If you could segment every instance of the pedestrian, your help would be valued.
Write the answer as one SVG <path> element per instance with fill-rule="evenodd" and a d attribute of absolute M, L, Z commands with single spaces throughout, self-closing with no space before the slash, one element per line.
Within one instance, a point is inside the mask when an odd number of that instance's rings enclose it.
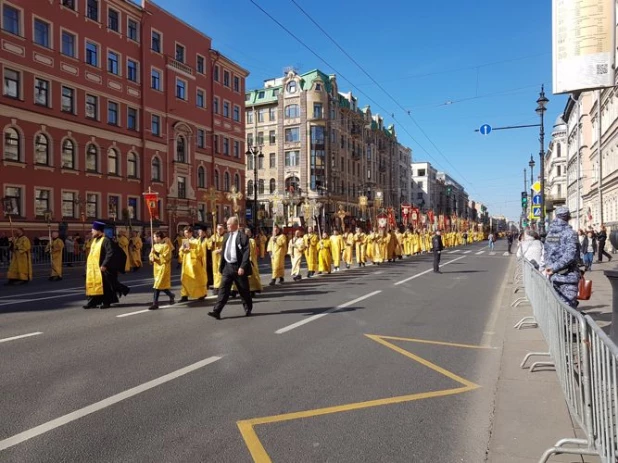
<path fill-rule="evenodd" d="M 586 235 L 581 245 L 581 251 L 583 254 L 583 259 L 585 267 L 585 271 L 592 271 L 592 266 L 593 260 L 597 250 L 597 241 L 592 230 L 588 230 Z"/>
<path fill-rule="evenodd" d="M 521 241 L 520 241 L 517 252 L 517 258 L 523 258 L 527 260 L 537 269 L 541 269 L 543 250 L 543 245 L 538 234 L 530 230 L 526 230 Z"/>
<path fill-rule="evenodd" d="M 223 251 L 219 267 L 221 275 L 221 285 L 219 289 L 217 301 L 213 309 L 208 315 L 218 320 L 220 319 L 220 315 L 229 298 L 232 284 L 236 285 L 239 294 L 243 302 L 243 306 L 246 316 L 250 316 L 252 312 L 252 299 L 250 291 L 249 277 L 252 273 L 252 268 L 250 256 L 250 244 L 249 239 L 246 234 L 238 230 L 239 223 L 237 216 L 232 216 L 227 221 L 227 226 L 228 232 L 224 238 L 222 247 Z"/>
<path fill-rule="evenodd" d="M 488 237 L 488 244 L 490 251 L 492 251 L 494 250 L 494 246 L 495 238 L 494 234 L 490 232 L 489 236 Z"/>
<path fill-rule="evenodd" d="M 142 254 L 143 242 L 137 231 L 132 232 L 133 235 L 130 240 L 130 264 L 133 272 L 138 271 L 142 266 Z"/>
<path fill-rule="evenodd" d="M 330 238 L 331 242 L 331 250 L 334 268 L 335 272 L 339 272 L 340 268 L 340 264 L 343 250 L 345 246 L 344 241 L 342 237 L 339 233 L 339 229 L 334 229 L 333 234 Z"/>
<path fill-rule="evenodd" d="M 271 286 L 275 286 L 278 277 L 280 283 L 284 283 L 284 276 L 285 256 L 287 249 L 287 239 L 285 235 L 281 233 L 281 228 L 276 224 L 273 229 L 273 233 L 268 245 L 268 250 L 271 255 L 271 260 L 272 278 L 269 284 Z"/>
<path fill-rule="evenodd" d="M 73 237 L 69 235 L 69 236 L 66 237 L 65 242 L 65 249 L 67 264 L 68 267 L 72 267 L 72 265 L 74 257 L 74 248 L 75 244 L 73 240 Z"/>
<path fill-rule="evenodd" d="M 149 256 L 149 260 L 153 266 L 154 283 L 153 286 L 153 304 L 147 309 L 154 310 L 160 308 L 158 303 L 160 294 L 163 291 L 169 298 L 169 304 L 172 305 L 175 303 L 175 295 L 170 291 L 171 285 L 171 263 L 173 259 L 172 248 L 169 243 L 165 240 L 165 235 L 160 231 L 154 232 L 154 243 L 151 248 Z"/>
<path fill-rule="evenodd" d="M 52 240 L 47 244 L 46 251 L 50 254 L 51 262 L 51 274 L 48 281 L 57 281 L 62 280 L 62 261 L 63 257 L 64 245 L 63 241 L 59 237 L 58 231 L 54 231 L 51 236 Z"/>
<path fill-rule="evenodd" d="M 9 250 L 11 254 L 11 259 L 7 275 L 8 279 L 7 285 L 18 285 L 27 284 L 32 278 L 31 244 L 29 239 L 25 236 L 23 228 L 17 228 L 9 246 Z"/>
<path fill-rule="evenodd" d="M 578 284 L 581 274 L 578 264 L 579 260 L 580 247 L 577 235 L 568 222 L 571 217 L 568 207 L 561 206 L 556 209 L 555 218 L 551 223 L 545 240 L 544 249 L 545 272 L 553 286 L 559 298 L 572 308 L 577 307 Z"/>
<path fill-rule="evenodd" d="M 356 227 L 356 232 L 353 237 L 355 246 L 355 254 L 356 260 L 358 267 L 366 267 L 366 255 L 367 237 L 360 227 Z"/>
<path fill-rule="evenodd" d="M 92 242 L 86 266 L 86 295 L 88 299 L 87 304 L 82 307 L 86 309 L 97 308 L 104 309 L 109 308 L 111 304 L 119 302 L 119 295 L 126 295 L 131 291 L 128 287 L 120 283 L 117 278 L 119 272 L 124 272 L 126 261 L 126 256 L 116 243 L 114 243 L 104 235 L 105 223 L 94 221 L 92 228 Z"/>
<path fill-rule="evenodd" d="M 513 239 L 513 234 L 510 232 L 508 232 L 507 235 L 507 245 L 508 253 L 511 254 L 512 254 L 511 247 L 512 249 Z"/>
<path fill-rule="evenodd" d="M 309 226 L 307 229 L 307 233 L 303 236 L 305 243 L 305 256 L 308 270 L 307 277 L 310 278 L 314 276 L 318 269 L 318 248 L 319 236 L 313 231 L 313 227 Z"/>
<path fill-rule="evenodd" d="M 462 237 L 463 237 L 464 245 L 465 246 L 469 245 L 468 244 L 468 235 L 467 231 L 464 231 Z"/>
<path fill-rule="evenodd" d="M 126 235 L 126 230 L 118 230 L 117 242 L 119 246 L 126 255 L 126 260 L 124 272 L 127 273 L 131 271 L 131 260 L 129 246 L 130 242 Z"/>
<path fill-rule="evenodd" d="M 253 237 L 253 234 L 250 228 L 245 228 L 244 233 L 249 239 L 250 254 L 251 268 L 251 273 L 252 274 L 248 275 L 249 281 L 249 286 L 252 298 L 256 296 L 256 293 L 261 293 L 263 289 L 261 278 L 259 270 L 258 259 L 258 255 L 259 249 L 256 241 Z"/>
<path fill-rule="evenodd" d="M 442 273 L 439 268 L 440 264 L 441 252 L 444 248 L 440 230 L 437 230 L 434 235 L 432 239 L 433 263 L 433 273 Z"/>
<path fill-rule="evenodd" d="M 300 269 L 302 258 L 304 254 L 305 249 L 305 243 L 302 237 L 302 230 L 296 230 L 288 248 L 288 253 L 291 258 L 291 267 L 292 265 L 291 273 L 293 281 L 297 281 L 302 279 Z"/>
<path fill-rule="evenodd" d="M 180 302 L 187 302 L 189 298 L 200 300 L 206 299 L 206 268 L 204 258 L 203 248 L 199 240 L 193 237 L 193 230 L 191 226 L 186 226 L 183 231 L 184 237 L 179 253 L 182 259 L 181 266 L 182 270 L 181 275 L 181 297 Z"/>
<path fill-rule="evenodd" d="M 220 272 L 220 267 L 222 247 L 225 231 L 222 224 L 218 224 L 215 233 L 211 238 L 210 246 L 212 259 L 213 281 L 213 293 L 217 296 L 221 283 L 222 276 Z"/>
<path fill-rule="evenodd" d="M 331 274 L 332 259 L 331 246 L 331 242 L 329 237 L 327 233 L 323 231 L 322 238 L 318 244 L 319 255 L 318 260 L 318 274 L 326 273 Z"/>
<path fill-rule="evenodd" d="M 611 263 L 612 257 L 605 249 L 604 250 L 607 238 L 607 234 L 606 227 L 602 225 L 597 235 L 598 262 L 601 263 L 603 260 L 603 256 L 606 256 Z"/>

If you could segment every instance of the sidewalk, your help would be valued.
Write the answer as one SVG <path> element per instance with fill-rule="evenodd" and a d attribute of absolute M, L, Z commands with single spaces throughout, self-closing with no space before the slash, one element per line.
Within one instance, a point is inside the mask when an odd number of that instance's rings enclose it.
<path fill-rule="evenodd" d="M 585 435 L 571 419 L 556 373 L 552 368 L 542 369 L 530 373 L 528 368 L 523 369 L 519 367 L 526 353 L 533 351 L 547 351 L 547 345 L 540 330 L 536 328 L 517 330 L 512 327 L 522 318 L 532 314 L 531 306 L 525 303 L 516 308 L 511 307 L 511 302 L 523 294 L 521 290 L 514 295 L 513 274 L 514 264 L 508 277 L 509 282 L 502 301 L 502 357 L 495 399 L 492 429 L 486 461 L 492 463 L 523 463 L 538 462 L 545 450 L 554 446 L 557 441 L 564 438 L 585 438 Z M 590 301 L 582 301 L 581 308 L 598 317 L 599 321 L 607 324 L 611 317 L 609 283 L 602 273 L 603 269 L 613 267 L 613 263 L 597 264 L 587 276 L 593 280 L 593 294 Z M 600 461 L 597 457 L 570 455 L 553 455 L 548 461 L 552 462 L 595 463 Z"/>

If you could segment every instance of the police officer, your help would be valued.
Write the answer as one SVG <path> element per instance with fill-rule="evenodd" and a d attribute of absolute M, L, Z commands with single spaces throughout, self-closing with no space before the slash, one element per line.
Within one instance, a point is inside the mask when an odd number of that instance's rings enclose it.
<path fill-rule="evenodd" d="M 544 247 L 545 273 L 550 280 L 560 299 L 570 306 L 574 308 L 578 305 L 577 296 L 579 279 L 581 275 L 578 265 L 580 253 L 580 244 L 576 233 L 568 223 L 571 214 L 567 207 L 557 207 L 556 212 L 556 217 L 551 223 L 545 241 Z"/>
<path fill-rule="evenodd" d="M 437 230 L 434 235 L 432 239 L 433 261 L 433 273 L 443 273 L 439 269 L 440 260 L 441 256 L 441 252 L 444 248 L 440 230 Z"/>

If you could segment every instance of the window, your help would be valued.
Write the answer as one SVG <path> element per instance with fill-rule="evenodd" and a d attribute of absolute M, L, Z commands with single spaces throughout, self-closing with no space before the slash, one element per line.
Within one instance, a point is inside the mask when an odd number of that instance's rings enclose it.
<path fill-rule="evenodd" d="M 197 180 L 198 188 L 205 188 L 205 172 L 204 168 L 200 166 L 199 168 L 198 166 L 197 176 Z"/>
<path fill-rule="evenodd" d="M 299 142 L 300 140 L 300 130 L 297 126 L 296 128 L 289 128 L 285 129 L 285 142 Z"/>
<path fill-rule="evenodd" d="M 119 75 L 119 56 L 116 52 L 108 51 L 108 72 L 113 73 L 111 74 Z"/>
<path fill-rule="evenodd" d="M 424 193 L 422 192 L 418 192 L 417 194 L 417 198 L 418 200 L 422 200 L 423 198 Z"/>
<path fill-rule="evenodd" d="M 34 42 L 37 44 L 50 49 L 50 24 L 38 19 L 34 19 Z"/>
<path fill-rule="evenodd" d="M 240 122 L 240 107 L 236 105 L 234 105 L 233 112 L 233 120 L 237 122 Z"/>
<path fill-rule="evenodd" d="M 557 176 L 561 176 L 561 166 L 557 166 Z"/>
<path fill-rule="evenodd" d="M 160 53 L 161 51 L 161 34 L 158 32 L 153 30 L 152 32 L 151 30 L 151 49 L 156 52 Z"/>
<path fill-rule="evenodd" d="M 118 103 L 113 102 L 109 101 L 108 104 L 108 124 L 115 125 L 119 125 L 118 114 Z"/>
<path fill-rule="evenodd" d="M 74 96 L 75 92 L 74 89 L 62 86 L 61 111 L 73 114 L 75 113 L 75 105 Z"/>
<path fill-rule="evenodd" d="M 269 168 L 276 168 L 276 154 L 274 153 L 270 153 L 269 158 Z"/>
<path fill-rule="evenodd" d="M 315 87 L 315 91 L 321 91 L 322 89 L 322 88 L 321 84 L 317 83 L 316 83 Z"/>
<path fill-rule="evenodd" d="M 185 61 L 185 47 L 179 44 L 176 44 L 175 51 L 175 56 L 176 60 L 182 63 L 186 62 Z"/>
<path fill-rule="evenodd" d="M 202 148 L 204 148 L 205 144 L 205 131 L 202 129 L 198 129 L 197 134 L 197 147 Z"/>
<path fill-rule="evenodd" d="M 4 136 L 4 160 L 18 161 L 18 163 L 21 159 L 21 138 L 18 131 L 15 128 L 9 127 L 5 129 Z"/>
<path fill-rule="evenodd" d="M 561 144 L 559 143 L 557 144 L 556 153 L 556 157 L 561 157 Z"/>
<path fill-rule="evenodd" d="M 205 73 L 205 62 L 204 57 L 198 55 L 197 58 L 197 62 L 196 69 L 197 67 L 197 72 L 203 74 Z"/>
<path fill-rule="evenodd" d="M 251 147 L 252 146 L 254 145 L 254 138 L 252 133 L 248 133 L 250 134 L 247 134 L 247 146 Z"/>
<path fill-rule="evenodd" d="M 181 176 L 179 176 L 178 178 L 177 176 L 178 190 L 178 198 L 181 199 L 186 199 L 186 178 Z"/>
<path fill-rule="evenodd" d="M 132 219 L 137 219 L 138 215 L 138 199 L 129 197 L 128 200 L 127 208 L 129 213 L 129 218 Z"/>
<path fill-rule="evenodd" d="M 138 178 L 138 171 L 137 164 L 138 166 L 137 159 L 137 155 L 130 151 L 127 157 L 127 176 L 130 178 Z"/>
<path fill-rule="evenodd" d="M 176 97 L 180 99 L 185 100 L 186 92 L 186 83 L 182 80 L 178 78 L 176 80 Z"/>
<path fill-rule="evenodd" d="M 16 216 L 22 216 L 22 189 L 19 187 L 11 187 L 7 186 L 5 189 L 5 200 L 10 201 L 11 207 L 10 214 Z"/>
<path fill-rule="evenodd" d="M 108 8 L 108 28 L 116 32 L 119 32 L 119 15 L 118 11 L 114 10 L 110 8 L 109 10 Z"/>
<path fill-rule="evenodd" d="M 161 173 L 161 162 L 159 158 L 157 157 L 153 157 L 151 165 L 151 177 L 153 181 L 161 181 L 162 176 Z"/>
<path fill-rule="evenodd" d="M 38 134 L 35 138 L 35 154 L 34 158 L 35 164 L 42 165 L 49 165 L 50 157 L 50 151 L 49 140 L 46 135 L 42 134 Z"/>
<path fill-rule="evenodd" d="M 98 213 L 98 194 L 88 193 L 86 196 L 86 216 L 90 218 L 97 218 L 99 214 Z"/>
<path fill-rule="evenodd" d="M 321 103 L 314 103 L 313 108 L 313 117 L 316 119 L 321 119 L 323 116 L 323 107 Z"/>
<path fill-rule="evenodd" d="M 93 144 L 88 144 L 86 151 L 86 172 L 98 172 L 98 148 Z"/>
<path fill-rule="evenodd" d="M 213 77 L 214 81 L 219 82 L 219 66 L 214 66 L 213 72 L 214 76 Z"/>
<path fill-rule="evenodd" d="M 233 90 L 236 92 L 240 92 L 240 81 L 239 77 L 235 76 L 234 75 L 233 82 Z"/>
<path fill-rule="evenodd" d="M 227 118 L 231 117 L 230 116 L 230 103 L 226 101 L 224 101 L 223 108 L 223 116 Z"/>
<path fill-rule="evenodd" d="M 215 153 L 219 153 L 219 140 L 218 135 L 213 135 L 213 148 Z"/>
<path fill-rule="evenodd" d="M 423 189 L 424 185 L 423 181 L 421 181 L 417 182 L 417 184 L 419 189 Z"/>
<path fill-rule="evenodd" d="M 247 183 L 247 195 L 253 195 L 254 193 L 254 185 L 253 180 L 249 180 Z"/>
<path fill-rule="evenodd" d="M 237 174 L 235 174 L 234 177 L 234 186 L 236 189 L 236 191 L 240 191 L 240 176 Z"/>
<path fill-rule="evenodd" d="M 87 0 L 87 9 L 86 13 L 88 18 L 94 21 L 98 21 L 98 0 Z"/>
<path fill-rule="evenodd" d="M 287 92 L 291 94 L 295 93 L 297 90 L 297 83 L 294 81 L 290 81 L 287 85 Z"/>
<path fill-rule="evenodd" d="M 247 123 L 253 123 L 253 111 L 250 110 L 246 112 L 246 117 Z"/>
<path fill-rule="evenodd" d="M 137 109 L 129 107 L 127 111 L 127 128 L 130 130 L 137 130 Z"/>
<path fill-rule="evenodd" d="M 108 175 L 119 175 L 120 172 L 119 167 L 119 157 L 118 153 L 114 148 L 110 148 L 107 153 L 108 165 Z"/>
<path fill-rule="evenodd" d="M 3 95 L 13 98 L 20 98 L 20 74 L 16 71 L 4 68 L 4 88 Z"/>
<path fill-rule="evenodd" d="M 418 176 L 422 177 L 426 176 L 426 170 L 424 169 L 419 169 L 418 172 Z"/>
<path fill-rule="evenodd" d="M 275 121 L 276 119 L 276 108 L 270 108 L 269 111 L 269 121 Z"/>
<path fill-rule="evenodd" d="M 263 99 L 265 96 L 265 91 L 259 91 L 258 94 L 258 99 Z"/>
<path fill-rule="evenodd" d="M 258 122 L 264 122 L 265 120 L 265 109 L 259 109 L 257 113 L 257 116 Z"/>
<path fill-rule="evenodd" d="M 61 51 L 64 55 L 75 58 L 76 56 L 76 48 L 75 50 L 76 40 L 75 35 L 65 31 L 62 31 L 62 49 Z"/>
<path fill-rule="evenodd" d="M 156 115 L 152 114 L 154 115 L 151 115 L 151 133 L 156 136 L 160 136 L 160 116 Z"/>
<path fill-rule="evenodd" d="M 129 59 L 127 62 L 127 78 L 129 81 L 136 82 L 138 81 L 138 64 L 136 61 Z"/>
<path fill-rule="evenodd" d="M 276 188 L 276 180 L 273 178 L 271 178 L 269 184 L 269 190 L 270 194 L 273 194 L 275 192 Z"/>
<path fill-rule="evenodd" d="M 49 81 L 38 78 L 35 78 L 35 91 L 34 100 L 35 104 L 40 105 L 47 107 L 49 106 Z"/>
<path fill-rule="evenodd" d="M 249 171 L 253 171 L 254 169 L 254 159 L 252 156 L 248 156 L 247 159 L 247 170 Z"/>
<path fill-rule="evenodd" d="M 300 159 L 300 151 L 287 151 L 285 152 L 285 156 L 284 163 L 285 167 L 295 167 L 299 165 Z"/>
<path fill-rule="evenodd" d="M 186 163 L 187 161 L 186 145 L 186 141 L 184 137 L 183 136 L 179 136 L 176 141 L 177 146 L 176 147 L 176 161 L 182 163 Z"/>
<path fill-rule="evenodd" d="M 224 77 L 223 82 L 224 86 L 229 87 L 230 87 L 230 74 L 228 71 L 224 71 Z"/>
<path fill-rule="evenodd" d="M 257 144 L 261 146 L 262 145 L 264 144 L 264 133 L 262 132 L 258 132 L 257 135 Z"/>
<path fill-rule="evenodd" d="M 98 45 L 95 44 L 91 42 L 86 42 L 86 63 L 93 66 L 98 67 Z"/>
<path fill-rule="evenodd" d="M 273 90 L 273 94 L 272 92 L 273 97 L 278 97 L 278 96 L 280 93 L 280 88 L 276 88 L 274 89 Z"/>
<path fill-rule="evenodd" d="M 223 154 L 229 156 L 229 138 L 225 137 L 223 139 Z"/>
<path fill-rule="evenodd" d="M 230 189 L 230 176 L 228 172 L 225 172 L 224 175 L 224 191 L 229 191 Z"/>
<path fill-rule="evenodd" d="M 213 100 L 213 110 L 215 114 L 219 114 L 219 98 L 217 97 L 216 96 Z"/>
<path fill-rule="evenodd" d="M 50 210 L 50 190 L 44 189 L 40 189 L 36 188 L 35 191 L 35 215 L 38 217 L 44 217 L 46 212 Z"/>
<path fill-rule="evenodd" d="M 261 179 L 259 180 L 258 181 L 258 193 L 260 194 L 264 194 L 264 181 L 265 180 Z"/>
<path fill-rule="evenodd" d="M 16 35 L 20 35 L 20 10 L 17 9 L 5 4 L 3 7 L 3 18 L 2 22 L 3 26 L 3 30 L 11 33 Z"/>
<path fill-rule="evenodd" d="M 159 70 L 153 69 L 151 71 L 151 88 L 161 91 L 161 73 Z"/>
<path fill-rule="evenodd" d="M 233 154 L 235 158 L 240 158 L 240 142 L 238 141 L 234 141 L 233 148 L 234 153 Z"/>
<path fill-rule="evenodd" d="M 300 117 L 300 106 L 296 104 L 292 104 L 285 107 L 285 118 L 287 119 L 292 118 L 296 118 Z"/>
<path fill-rule="evenodd" d="M 204 106 L 204 91 L 202 90 L 197 90 L 197 94 L 196 103 L 197 106 L 203 108 Z"/>
<path fill-rule="evenodd" d="M 119 196 L 113 195 L 108 195 L 108 216 L 114 219 L 120 216 L 119 212 L 119 208 L 121 203 L 121 199 Z"/>
<path fill-rule="evenodd" d="M 214 185 L 216 190 L 219 190 L 219 172 L 216 170 L 215 169 L 214 176 Z"/>
<path fill-rule="evenodd" d="M 93 95 L 88 95 L 87 93 L 86 98 L 86 117 L 88 118 L 98 120 L 98 97 Z"/>
<path fill-rule="evenodd" d="M 274 144 L 276 143 L 276 132 L 275 130 L 271 130 L 270 132 L 269 130 L 269 144 L 273 145 Z"/>
<path fill-rule="evenodd" d="M 75 205 L 76 207 L 76 194 L 73 192 L 62 192 L 62 218 L 75 218 L 76 216 Z"/>
<path fill-rule="evenodd" d="M 62 145 L 62 158 L 61 160 L 63 169 L 71 169 L 71 170 L 75 169 L 75 145 L 73 141 L 69 139 L 65 139 Z"/>
<path fill-rule="evenodd" d="M 131 19 L 128 19 L 127 30 L 127 34 L 128 38 L 134 41 L 138 41 L 138 24 L 135 20 Z"/>

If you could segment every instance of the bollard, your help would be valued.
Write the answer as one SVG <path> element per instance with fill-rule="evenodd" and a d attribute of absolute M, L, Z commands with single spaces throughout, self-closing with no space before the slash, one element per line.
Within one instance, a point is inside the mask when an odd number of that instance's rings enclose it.
<path fill-rule="evenodd" d="M 611 340 L 618 345 L 618 270 L 607 270 L 603 272 L 608 279 L 611 285 L 612 289 L 612 317 L 610 335 Z"/>

